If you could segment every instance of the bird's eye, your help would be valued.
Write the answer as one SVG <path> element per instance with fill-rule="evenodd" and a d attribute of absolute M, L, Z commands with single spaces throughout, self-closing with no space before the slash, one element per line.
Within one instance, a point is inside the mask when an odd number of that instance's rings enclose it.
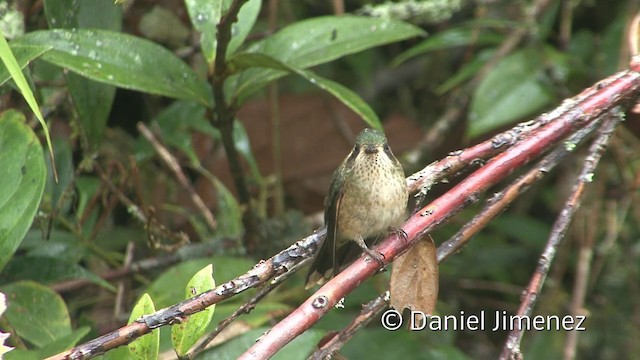
<path fill-rule="evenodd" d="M 390 149 L 388 144 L 384 144 L 383 148 L 385 152 L 386 151 L 389 151 Z"/>

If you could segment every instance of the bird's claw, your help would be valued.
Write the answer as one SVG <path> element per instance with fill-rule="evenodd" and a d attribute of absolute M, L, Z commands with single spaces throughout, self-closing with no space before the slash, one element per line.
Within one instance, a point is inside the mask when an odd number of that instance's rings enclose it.
<path fill-rule="evenodd" d="M 396 235 L 401 238 L 405 243 L 408 239 L 408 234 L 401 228 L 389 227 L 388 230 L 390 234 Z"/>

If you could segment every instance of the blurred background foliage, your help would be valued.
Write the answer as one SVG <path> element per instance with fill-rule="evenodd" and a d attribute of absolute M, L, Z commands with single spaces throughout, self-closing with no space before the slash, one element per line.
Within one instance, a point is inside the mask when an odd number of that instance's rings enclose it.
<path fill-rule="evenodd" d="M 39 334 L 29 321 L 21 324 L 10 308 L 0 327 L 12 333 L 13 359 L 50 355 L 125 324 L 136 300 L 147 291 L 158 309 L 183 300 L 184 286 L 194 273 L 212 262 L 217 285 L 245 272 L 259 259 L 271 256 L 321 225 L 323 200 L 332 172 L 352 146 L 354 133 L 366 125 L 341 96 L 333 97 L 302 76 L 287 76 L 258 89 L 251 84 L 230 109 L 235 110 L 234 145 L 240 153 L 250 199 L 240 199 L 217 128 L 212 125 L 205 90 L 201 104 L 182 98 L 178 87 L 145 91 L 125 78 L 94 81 L 33 55 L 25 73 L 52 133 L 59 182 L 49 176 L 34 224 L 0 275 L 2 292 L 43 299 L 36 305 L 23 304 L 29 312 L 60 315 L 43 325 L 51 334 Z M 524 0 L 302 1 L 271 0 L 257 3 L 256 22 L 236 49 L 250 49 L 285 27 L 322 16 L 352 14 L 401 20 L 423 29 L 429 36 L 409 36 L 313 66 L 314 73 L 354 91 L 375 111 L 408 175 L 439 158 L 556 107 L 561 101 L 626 66 L 630 54 L 625 40 L 630 21 L 640 8 L 638 0 Z M 630 113 L 604 158 L 578 216 L 563 243 L 534 313 L 566 315 L 579 296 L 574 288 L 581 266 L 588 265 L 586 295 L 579 311 L 588 316 L 587 331 L 578 335 L 577 358 L 624 359 L 640 352 L 640 265 L 638 177 L 639 127 Z M 440 265 L 439 314 L 515 312 L 558 211 L 583 159 L 577 154 L 522 197 L 459 253 Z M 161 44 L 205 81 L 211 70 L 213 50 L 204 46 L 206 31 L 182 0 L 129 0 L 114 4 L 111 0 L 71 1 L 18 0 L 0 3 L 0 29 L 13 47 L 38 30 L 52 28 L 90 28 L 120 31 Z M 387 332 L 375 320 L 340 351 L 347 358 L 494 359 L 503 347 L 505 331 Z M 202 354 L 200 358 L 233 358 L 243 352 L 262 332 L 311 294 L 303 289 L 303 274 L 297 274 L 229 329 L 230 339 Z M 389 274 L 377 275 L 345 299 L 346 309 L 332 311 L 320 323 L 279 353 L 283 359 L 305 358 L 326 332 L 342 328 L 360 311 L 361 305 L 387 289 Z M 568 358 L 566 332 L 526 332 L 522 351 L 527 358 Z M 0 109 L 19 109 L 37 132 L 36 121 L 11 80 L 0 88 Z M 148 128 L 156 140 L 172 153 L 191 188 L 180 182 L 140 128 Z M 437 244 L 447 239 L 479 209 L 470 207 L 432 235 Z M 217 305 L 211 329 L 254 293 L 255 289 Z M 254 242 L 248 247 L 245 213 L 255 211 Z M 214 225 L 192 199 L 196 192 L 216 219 Z M 168 329 L 161 329 L 161 350 L 171 354 Z M 427 196 L 433 198 L 446 191 L 450 184 L 437 184 Z M 129 356 L 126 347 L 104 355 L 117 360 Z M 125 271 L 143 260 L 144 271 Z"/>

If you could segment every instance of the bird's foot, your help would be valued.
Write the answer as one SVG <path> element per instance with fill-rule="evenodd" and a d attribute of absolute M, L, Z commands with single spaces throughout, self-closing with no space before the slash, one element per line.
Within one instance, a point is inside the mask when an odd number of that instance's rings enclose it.
<path fill-rule="evenodd" d="M 372 250 L 367 246 L 363 238 L 361 237 L 357 237 L 359 238 L 354 239 L 358 245 L 362 248 L 363 251 L 380 264 L 380 268 L 385 268 L 383 267 L 387 264 L 384 262 L 384 255 L 378 251 Z"/>
<path fill-rule="evenodd" d="M 399 237 L 406 243 L 408 239 L 408 234 L 401 228 L 389 227 L 388 230 L 390 234 L 396 235 Z"/>
<path fill-rule="evenodd" d="M 379 263 L 381 270 L 386 265 L 384 261 L 384 255 L 380 252 L 373 250 L 372 250 L 367 247 L 366 247 L 362 250 L 366 253 L 373 259 L 377 261 Z"/>

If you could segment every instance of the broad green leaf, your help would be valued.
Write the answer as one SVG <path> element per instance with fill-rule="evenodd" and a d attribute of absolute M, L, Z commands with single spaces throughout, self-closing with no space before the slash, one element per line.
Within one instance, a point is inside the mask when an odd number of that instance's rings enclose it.
<path fill-rule="evenodd" d="M 191 346 L 193 346 L 204 333 L 214 314 L 215 305 L 212 305 L 200 312 L 189 316 L 180 323 L 172 326 L 171 331 L 171 336 L 172 344 L 178 356 L 182 356 L 186 354 Z M 215 282 L 212 275 L 214 267 L 210 264 L 202 269 L 192 277 L 187 286 L 185 292 L 185 298 L 190 298 L 209 290 L 215 288 Z"/>
<path fill-rule="evenodd" d="M 491 71 L 482 81 L 475 90 L 470 106 L 469 125 L 467 136 L 472 137 L 482 134 L 502 126 L 510 124 L 538 111 L 553 100 L 554 96 L 545 71 L 545 53 L 532 48 L 528 48 L 514 53 L 504 59 L 494 67 Z"/>
<path fill-rule="evenodd" d="M 141 337 L 128 344 L 129 351 L 133 358 L 137 360 L 154 360 L 158 358 L 159 348 L 160 329 L 154 329 L 152 332 Z M 144 315 L 151 314 L 156 311 L 153 301 L 147 292 L 145 293 L 135 305 L 130 316 L 128 324 L 130 324 Z"/>
<path fill-rule="evenodd" d="M 241 68 L 252 67 L 265 67 L 273 69 L 286 71 L 297 74 L 318 87 L 330 93 L 352 110 L 359 115 L 372 127 L 382 130 L 382 126 L 376 114 L 356 93 L 336 82 L 319 76 L 308 70 L 298 69 L 281 62 L 274 58 L 263 54 L 254 54 L 244 53 L 234 57 L 230 60 L 232 64 Z"/>
<path fill-rule="evenodd" d="M 50 46 L 27 46 L 10 44 L 12 45 L 10 47 L 15 57 L 17 62 L 20 69 L 22 69 L 28 65 L 32 60 L 40 56 L 51 48 Z M 4 84 L 8 80 L 12 77 L 11 76 L 6 66 L 2 63 L 0 63 L 0 85 Z"/>
<path fill-rule="evenodd" d="M 204 79 L 200 79 L 190 67 L 168 50 L 152 42 L 130 35 L 103 30 L 71 29 L 73 30 L 55 29 L 53 30 L 35 31 L 15 40 L 16 44 L 29 45 L 49 45 L 54 48 L 42 55 L 43 60 L 68 69 L 88 78 L 108 84 L 155 94 L 176 98 L 196 101 L 208 106 L 213 104 L 211 89 Z"/>
<path fill-rule="evenodd" d="M 13 54 L 4 36 L 0 36 L 0 58 L 2 62 L 17 86 L 25 100 L 43 128 L 50 155 L 52 158 L 52 162 L 56 163 L 53 157 L 53 151 L 48 129 L 34 96 L 21 70 L 21 68 Z M 35 46 L 43 47 L 48 46 L 48 44 L 40 44 Z M 56 174 L 54 165 L 52 168 L 54 175 Z M 0 261 L 0 270 L 2 265 L 2 261 Z"/>
<path fill-rule="evenodd" d="M 23 114 L 10 110 L 0 114 L 0 177 L 0 229 L 0 270 L 4 267 L 22 241 L 32 222 L 43 194 L 46 175 L 42 150 L 40 143 L 33 131 L 26 123 Z"/>
<path fill-rule="evenodd" d="M 356 52 L 422 35 L 425 34 L 422 30 L 412 25 L 398 21 L 364 17 L 348 16 L 326 16 L 297 22 L 281 30 L 275 34 L 249 47 L 245 53 L 260 53 L 272 57 L 289 66 L 299 69 L 305 69 L 312 66 L 325 63 Z M 287 71 L 267 68 L 249 69 L 229 79 L 229 86 L 234 87 L 234 97 L 243 98 L 261 88 L 270 81 L 286 75 Z"/>
<path fill-rule="evenodd" d="M 470 45 L 479 46 L 500 44 L 503 40 L 505 36 L 489 32 L 482 32 L 476 29 L 470 28 L 455 28 L 443 31 L 431 36 L 427 39 L 407 50 L 398 56 L 391 62 L 391 66 L 396 66 L 416 56 L 429 52 L 438 50 Z"/>
<path fill-rule="evenodd" d="M 42 347 L 72 333 L 69 315 L 63 299 L 56 293 L 47 287 L 31 281 L 12 283 L 2 287 L 1 291 L 7 295 L 8 306 L 5 316 L 10 325 L 20 337 L 37 346 Z"/>
<path fill-rule="evenodd" d="M 58 338 L 53 342 L 49 343 L 38 351 L 40 359 L 46 358 L 52 356 L 70 348 L 78 344 L 92 329 L 88 326 L 85 326 L 73 331 L 67 335 Z"/>
<path fill-rule="evenodd" d="M 13 350 L 3 355 L 3 360 L 41 360 L 42 357 L 39 351 L 33 350 L 13 349 Z"/>

